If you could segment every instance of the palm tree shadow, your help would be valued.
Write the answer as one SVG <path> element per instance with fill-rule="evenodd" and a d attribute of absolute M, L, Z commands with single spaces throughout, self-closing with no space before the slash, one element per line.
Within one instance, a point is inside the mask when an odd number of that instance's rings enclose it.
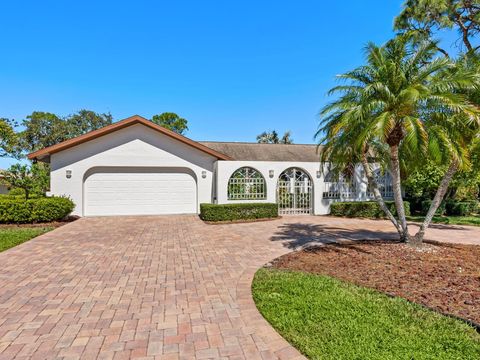
<path fill-rule="evenodd" d="M 279 241 L 283 242 L 284 246 L 295 250 L 335 243 L 350 243 L 358 241 L 380 242 L 384 242 L 385 240 L 392 241 L 398 240 L 398 234 L 394 231 L 382 231 L 378 230 L 374 231 L 365 229 L 352 229 L 321 224 L 295 223 L 287 223 L 278 227 L 277 232 L 271 237 L 271 241 Z"/>

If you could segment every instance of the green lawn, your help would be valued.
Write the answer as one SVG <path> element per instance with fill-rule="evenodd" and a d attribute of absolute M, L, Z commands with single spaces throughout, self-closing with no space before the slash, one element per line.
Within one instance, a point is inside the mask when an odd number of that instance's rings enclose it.
<path fill-rule="evenodd" d="M 399 298 L 392 298 L 372 290 L 356 286 L 328 277 L 297 272 L 291 272 L 269 269 L 261 269 L 256 273 L 252 288 L 255 301 L 259 310 L 278 332 L 294 346 L 311 359 L 376 359 L 380 360 L 393 359 L 480 359 L 480 335 L 472 328 L 464 323 L 428 310 Z"/>
<path fill-rule="evenodd" d="M 54 227 L 19 227 L 17 228 L 6 228 L 0 229 L 0 252 L 4 251 L 31 239 L 42 234 L 52 230 Z"/>
<path fill-rule="evenodd" d="M 437 223 L 457 225 L 467 225 L 480 226 L 480 216 L 435 216 L 432 222 Z M 407 216 L 407 220 L 411 221 L 420 222 L 424 220 L 424 216 Z"/>

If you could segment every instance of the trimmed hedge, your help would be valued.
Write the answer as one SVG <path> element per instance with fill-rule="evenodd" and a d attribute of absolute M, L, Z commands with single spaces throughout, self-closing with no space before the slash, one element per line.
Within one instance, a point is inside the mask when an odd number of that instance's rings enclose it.
<path fill-rule="evenodd" d="M 29 200 L 10 198 L 0 198 L 0 223 L 31 223 L 57 221 L 66 217 L 74 210 L 74 204 L 70 199 L 63 197 L 47 197 L 45 198 L 29 199 Z"/>
<path fill-rule="evenodd" d="M 205 221 L 209 221 L 213 222 L 224 221 L 247 220 L 258 219 L 273 218 L 278 217 L 278 205 L 274 203 L 247 203 L 225 204 L 208 204 L 200 204 L 200 218 Z"/>
<path fill-rule="evenodd" d="M 336 216 L 348 217 L 369 218 L 385 218 L 385 214 L 376 201 L 354 201 L 352 202 L 335 202 L 331 204 L 330 210 L 330 214 Z M 385 203 L 391 212 L 396 215 L 395 205 L 393 201 L 386 201 Z M 405 201 L 404 202 L 405 211 L 407 216 L 410 215 L 410 206 L 409 202 Z"/>
<path fill-rule="evenodd" d="M 430 208 L 432 201 L 433 200 L 423 200 L 421 203 L 421 215 L 426 215 L 428 212 Z M 446 210 L 446 204 L 443 200 L 442 202 L 436 211 L 435 214 L 441 216 L 445 214 Z"/>
<path fill-rule="evenodd" d="M 476 201 L 447 201 L 446 204 L 446 214 L 450 216 L 467 216 L 471 215 L 477 211 L 478 206 L 478 202 Z"/>

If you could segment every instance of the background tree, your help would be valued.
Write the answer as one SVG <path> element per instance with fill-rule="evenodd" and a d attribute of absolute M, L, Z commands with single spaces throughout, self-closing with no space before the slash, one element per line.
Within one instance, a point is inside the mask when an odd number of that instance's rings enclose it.
<path fill-rule="evenodd" d="M 179 134 L 184 135 L 188 129 L 188 121 L 175 113 L 167 112 L 158 115 L 154 115 L 151 120 L 154 123 L 161 126 L 173 131 Z"/>
<path fill-rule="evenodd" d="M 11 156 L 14 151 L 15 145 L 17 144 L 18 138 L 15 132 L 13 127 L 14 123 L 13 121 L 5 118 L 0 118 L 0 157 L 4 157 Z"/>
<path fill-rule="evenodd" d="M 434 39 L 438 32 L 445 29 L 452 29 L 457 31 L 460 35 L 460 42 L 469 51 L 475 50 L 479 46 L 473 42 L 480 31 L 480 1 L 476 0 L 406 0 L 403 5 L 403 9 L 401 13 L 395 20 L 395 29 L 404 32 L 412 34 L 419 39 Z M 448 56 L 448 52 L 444 49 L 437 47 L 443 54 Z"/>
<path fill-rule="evenodd" d="M 112 115 L 109 113 L 102 113 L 102 114 L 89 110 L 82 109 L 76 113 L 72 114 L 65 118 L 67 135 L 68 138 L 72 138 L 103 127 L 111 124 L 113 119 Z"/>
<path fill-rule="evenodd" d="M 257 136 L 256 138 L 258 143 L 282 144 L 293 144 L 293 140 L 291 137 L 291 133 L 290 131 L 286 131 L 283 136 L 279 139 L 278 133 L 274 130 L 269 132 L 265 131 Z"/>
<path fill-rule="evenodd" d="M 52 113 L 35 111 L 24 120 L 23 120 L 22 125 L 25 129 L 19 133 L 19 142 L 20 152 L 33 152 L 38 150 L 58 143 L 68 139 L 68 129 L 65 122 L 58 116 Z"/>
<path fill-rule="evenodd" d="M 468 166 L 469 143 L 472 133 L 468 127 L 476 128 L 480 118 L 479 109 L 460 92 L 477 87 L 478 74 L 459 68 L 446 58 L 435 58 L 436 50 L 435 44 L 425 41 L 419 44 L 413 43 L 410 36 L 399 36 L 380 47 L 370 43 L 367 48 L 367 64 L 340 76 L 347 83 L 331 90 L 329 94 L 340 94 L 339 98 L 326 106 L 321 112 L 322 120 L 318 135 L 322 137 L 320 143 L 325 145 L 322 151 L 322 160 L 334 165 L 339 171 L 350 166 L 359 159 L 378 202 L 398 231 L 402 240 L 417 245 L 422 243 L 424 233 L 445 194 L 454 174 L 462 167 Z M 412 239 L 409 233 L 402 196 L 401 175 L 401 166 L 414 157 L 418 158 L 420 154 L 424 156 L 430 155 L 436 160 L 448 166 L 436 193 L 429 211 L 418 233 Z M 376 184 L 371 165 L 372 161 L 377 162 L 391 173 L 397 218 L 387 209 Z"/>
<path fill-rule="evenodd" d="M 97 129 L 112 123 L 112 116 L 109 114 L 99 114 L 89 110 L 82 110 L 64 118 L 62 118 L 52 113 L 35 111 L 22 122 L 24 129 L 18 133 L 18 142 L 16 151 L 17 157 L 21 157 L 27 153 L 33 152 L 38 150 Z"/>
<path fill-rule="evenodd" d="M 40 192 L 44 193 L 48 187 L 48 174 L 41 167 L 41 165 L 35 164 L 31 165 L 31 166 L 23 164 L 16 164 L 11 166 L 8 170 L 3 172 L 3 181 L 13 188 L 21 189 L 24 191 L 26 200 L 28 200 L 30 196 L 33 192 Z"/>

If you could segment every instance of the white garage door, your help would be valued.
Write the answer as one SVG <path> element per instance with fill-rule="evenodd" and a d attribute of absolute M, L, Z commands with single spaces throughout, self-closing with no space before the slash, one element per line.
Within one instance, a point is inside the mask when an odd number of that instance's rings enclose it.
<path fill-rule="evenodd" d="M 94 172 L 87 178 L 84 185 L 85 197 L 85 216 L 130 215 L 184 214 L 196 213 L 196 182 L 192 175 L 180 170 L 158 169 L 118 169 Z"/>

